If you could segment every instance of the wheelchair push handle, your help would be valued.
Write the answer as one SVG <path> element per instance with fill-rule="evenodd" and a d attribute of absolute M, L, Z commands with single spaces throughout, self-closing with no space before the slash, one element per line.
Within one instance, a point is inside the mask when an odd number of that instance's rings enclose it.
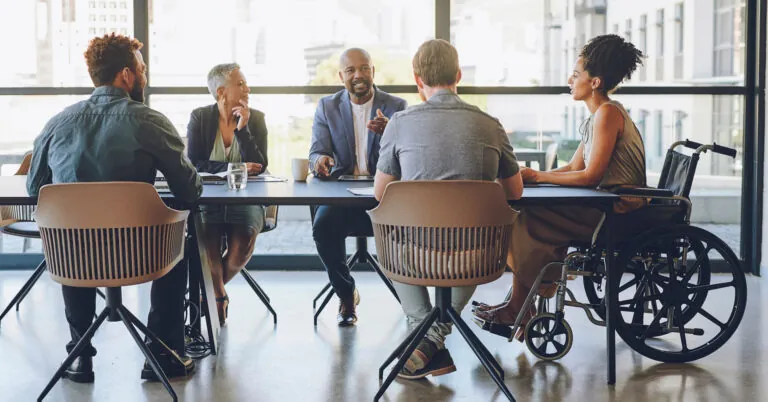
<path fill-rule="evenodd" d="M 711 145 L 705 145 L 698 142 L 692 141 L 687 139 L 674 145 L 682 145 L 688 148 L 694 149 L 699 152 L 710 150 L 714 152 L 735 158 L 737 153 L 735 149 L 719 145 L 715 143 Z"/>

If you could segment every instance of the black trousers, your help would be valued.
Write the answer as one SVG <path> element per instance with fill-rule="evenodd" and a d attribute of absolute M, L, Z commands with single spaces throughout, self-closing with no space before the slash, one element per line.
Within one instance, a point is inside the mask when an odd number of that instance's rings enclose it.
<path fill-rule="evenodd" d="M 355 288 L 355 283 L 346 262 L 346 255 L 345 238 L 351 234 L 357 234 L 372 235 L 372 225 L 365 209 L 359 208 L 328 206 L 319 206 L 316 211 L 313 223 L 313 237 L 320 257 L 328 274 L 330 283 L 338 296 L 342 299 L 350 298 Z"/>
<path fill-rule="evenodd" d="M 186 260 L 182 260 L 167 274 L 163 277 L 153 281 L 151 291 L 151 306 L 148 318 L 147 326 L 155 335 L 181 356 L 184 356 L 184 296 L 187 285 L 187 265 Z M 70 327 L 71 341 L 65 346 L 68 353 L 73 349 L 80 338 L 87 330 L 94 320 L 96 292 L 95 288 L 72 287 L 63 285 L 62 289 L 65 306 L 65 314 Z M 95 356 L 96 350 L 89 343 L 80 356 Z M 153 345 L 149 342 L 150 349 L 158 355 L 163 349 L 158 345 Z"/>

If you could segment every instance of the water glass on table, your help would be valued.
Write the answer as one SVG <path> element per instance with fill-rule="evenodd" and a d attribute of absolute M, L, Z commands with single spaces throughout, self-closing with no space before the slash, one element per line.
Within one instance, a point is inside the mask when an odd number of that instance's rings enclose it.
<path fill-rule="evenodd" d="M 248 172 L 246 163 L 229 163 L 227 171 L 227 180 L 229 189 L 234 190 L 241 190 L 246 188 L 247 184 Z"/>

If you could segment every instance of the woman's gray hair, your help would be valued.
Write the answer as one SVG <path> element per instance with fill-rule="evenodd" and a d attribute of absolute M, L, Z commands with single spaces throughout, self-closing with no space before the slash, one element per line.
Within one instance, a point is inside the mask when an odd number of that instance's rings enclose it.
<path fill-rule="evenodd" d="M 207 78 L 207 86 L 211 95 L 218 101 L 217 92 L 218 88 L 225 86 L 228 76 L 235 70 L 241 69 L 238 63 L 227 63 L 225 64 L 220 64 L 213 67 L 209 72 Z"/>

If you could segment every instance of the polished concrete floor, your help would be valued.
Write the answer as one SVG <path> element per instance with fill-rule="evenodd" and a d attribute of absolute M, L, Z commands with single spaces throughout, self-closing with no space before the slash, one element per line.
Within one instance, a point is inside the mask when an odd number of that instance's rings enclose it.
<path fill-rule="evenodd" d="M 200 360 L 197 374 L 189 380 L 172 381 L 174 387 L 183 401 L 370 401 L 378 388 L 377 369 L 383 360 L 405 335 L 405 323 L 399 306 L 373 273 L 355 273 L 362 299 L 359 309 L 360 321 L 356 327 L 340 329 L 335 324 L 335 300 L 323 314 L 317 327 L 312 326 L 311 298 L 326 283 L 322 272 L 253 272 L 271 298 L 280 318 L 276 326 L 249 287 L 238 277 L 228 287 L 231 300 L 230 318 L 222 333 L 221 354 Z M 768 401 L 768 338 L 764 291 L 768 294 L 768 282 L 762 278 L 748 277 L 749 299 L 745 317 L 733 338 L 720 350 L 694 364 L 664 365 L 638 355 L 619 340 L 617 345 L 618 379 L 616 386 L 606 386 L 605 330 L 590 324 L 581 311 L 567 310 L 566 317 L 573 327 L 575 339 L 571 352 L 557 363 L 539 361 L 519 343 L 512 343 L 470 325 L 497 358 L 507 372 L 506 383 L 520 401 Z M 23 304 L 20 312 L 7 315 L 0 328 L 0 401 L 33 401 L 66 355 L 63 346 L 68 337 L 59 288 L 45 275 Z M 95 344 L 99 351 L 95 359 L 96 383 L 89 386 L 61 380 L 46 400 L 81 401 L 161 401 L 170 399 L 160 384 L 142 382 L 138 375 L 144 359 L 121 324 L 108 322 L 96 335 Z M 457 332 L 447 342 L 459 371 L 423 381 L 393 383 L 382 400 L 391 401 L 501 401 L 506 400 Z M 31 272 L 0 272 L 0 305 L 5 306 Z M 123 291 L 126 305 L 144 320 L 148 307 L 148 287 L 144 285 Z M 496 300 L 502 297 L 511 278 L 506 276 L 496 282 L 478 288 L 475 299 Z M 579 282 L 574 283 L 577 296 L 584 295 Z M 725 305 L 729 303 L 711 297 L 708 302 Z M 468 310 L 463 318 L 471 319 Z"/>

